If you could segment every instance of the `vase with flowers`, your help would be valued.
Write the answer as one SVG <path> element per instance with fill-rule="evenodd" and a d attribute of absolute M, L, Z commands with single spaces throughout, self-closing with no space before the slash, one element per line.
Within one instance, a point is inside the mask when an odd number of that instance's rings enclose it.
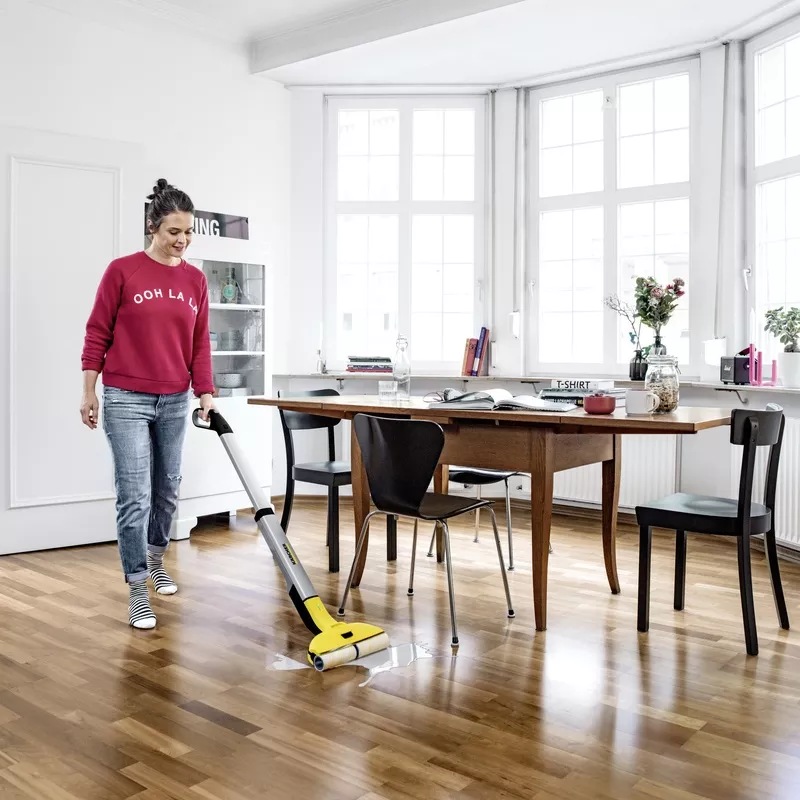
<path fill-rule="evenodd" d="M 634 355 L 629 362 L 629 377 L 631 381 L 644 381 L 647 369 L 647 356 L 652 346 L 641 347 L 641 329 L 642 321 L 633 306 L 623 301 L 615 294 L 606 298 L 604 302 L 607 307 L 626 320 L 630 328 L 628 336 L 634 348 Z"/>
<path fill-rule="evenodd" d="M 666 355 L 666 347 L 662 344 L 661 337 L 662 327 L 667 324 L 675 309 L 679 300 L 685 293 L 685 281 L 681 278 L 676 278 L 666 286 L 662 286 L 652 277 L 637 277 L 635 284 L 635 309 L 638 317 L 644 325 L 651 328 L 655 335 L 655 340 L 652 350 L 653 355 Z"/>

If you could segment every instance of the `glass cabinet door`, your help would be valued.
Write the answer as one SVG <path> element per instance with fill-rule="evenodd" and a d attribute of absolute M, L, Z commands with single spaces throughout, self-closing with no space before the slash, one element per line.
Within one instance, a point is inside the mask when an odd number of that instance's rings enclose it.
<path fill-rule="evenodd" d="M 187 259 L 204 272 L 208 282 L 209 302 L 209 325 L 215 389 L 215 396 L 226 397 L 264 395 L 265 388 L 265 265 L 201 259 Z"/>

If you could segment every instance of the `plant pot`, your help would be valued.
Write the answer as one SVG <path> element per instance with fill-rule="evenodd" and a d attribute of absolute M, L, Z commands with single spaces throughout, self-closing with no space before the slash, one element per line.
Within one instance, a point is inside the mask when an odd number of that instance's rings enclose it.
<path fill-rule="evenodd" d="M 629 367 L 629 377 L 631 381 L 644 381 L 647 370 L 647 361 L 643 356 L 641 350 L 636 350 L 634 357 L 630 360 Z"/>
<path fill-rule="evenodd" d="M 778 379 L 784 386 L 794 388 L 800 388 L 800 352 L 788 352 L 782 351 L 778 353 Z"/>

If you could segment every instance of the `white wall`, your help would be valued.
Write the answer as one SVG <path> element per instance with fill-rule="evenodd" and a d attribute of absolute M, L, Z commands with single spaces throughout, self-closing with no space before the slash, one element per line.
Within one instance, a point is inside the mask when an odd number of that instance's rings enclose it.
<path fill-rule="evenodd" d="M 251 239 L 262 248 L 272 273 L 275 297 L 273 369 L 284 369 L 291 335 L 288 326 L 292 290 L 289 267 L 289 222 L 290 96 L 279 84 L 248 74 L 247 54 L 235 52 L 182 35 L 177 26 L 155 21 L 149 31 L 138 25 L 112 27 L 20 0 L 3 0 L 0 11 L 0 125 L 71 135 L 77 143 L 91 139 L 136 154 L 136 168 L 123 170 L 124 197 L 141 198 L 142 208 L 124 209 L 123 249 L 141 245 L 143 203 L 157 177 L 164 177 L 189 192 L 198 208 L 250 216 Z M 33 524 L 27 510 L 9 510 L 6 447 L 0 469 L 0 528 L 3 532 L 2 550 L 8 551 L 6 538 L 23 537 L 26 550 L 45 542 L 44 522 Z M 42 218 L 37 242 L 42 285 L 47 286 L 47 270 L 59 271 L 59 251 L 81 248 L 97 222 L 89 217 L 66 238 L 48 239 L 48 220 Z M 106 525 L 114 509 L 112 500 L 73 504 L 86 530 L 65 532 L 62 544 L 113 539 L 114 530 Z M 90 302 L 105 264 L 90 264 L 69 287 L 78 308 L 70 324 L 84 326 L 83 308 Z M 77 425 L 80 396 L 80 350 L 73 353 L 75 384 L 53 387 L 51 403 L 72 407 Z M 93 468 L 85 452 L 74 452 L 75 470 Z M 47 526 L 66 528 L 64 517 L 50 510 Z M 43 351 L 37 369 L 48 370 L 48 353 Z M 0 330 L 0 348 L 7 353 L 6 330 Z M 8 275 L 0 275 L 0 285 L 6 286 Z M 9 186 L 0 184 L 0 191 L 7 195 Z M 0 315 L 6 317 L 5 296 Z"/>

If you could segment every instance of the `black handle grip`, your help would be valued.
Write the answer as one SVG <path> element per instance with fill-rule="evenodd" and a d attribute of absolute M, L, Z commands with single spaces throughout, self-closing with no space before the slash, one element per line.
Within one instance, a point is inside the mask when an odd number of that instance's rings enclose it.
<path fill-rule="evenodd" d="M 223 416 L 217 411 L 213 409 L 209 411 L 209 418 L 207 422 L 200 419 L 200 408 L 193 410 L 192 421 L 195 426 L 199 428 L 213 431 L 220 435 L 233 432 L 230 426 Z"/>

